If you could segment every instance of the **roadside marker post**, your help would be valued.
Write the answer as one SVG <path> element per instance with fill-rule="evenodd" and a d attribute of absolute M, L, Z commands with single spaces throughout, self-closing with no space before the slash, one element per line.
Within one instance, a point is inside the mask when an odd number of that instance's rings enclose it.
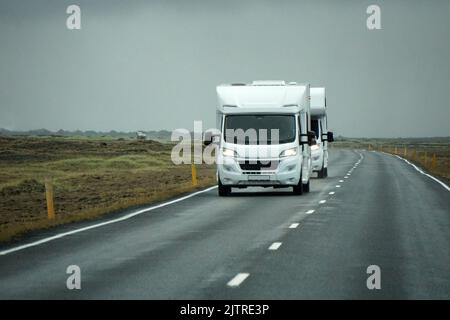
<path fill-rule="evenodd" d="M 48 179 L 45 179 L 46 199 L 47 205 L 47 215 L 49 220 L 53 220 L 55 218 L 54 203 L 53 189 L 53 185 L 50 179 L 46 178 Z"/>
<path fill-rule="evenodd" d="M 191 164 L 191 174 L 192 182 L 192 186 L 196 186 L 198 185 L 197 178 L 197 172 L 195 164 L 193 164 L 195 163 Z"/>
<path fill-rule="evenodd" d="M 407 148 L 408 147 L 404 146 L 404 157 L 408 156 L 407 155 Z"/>

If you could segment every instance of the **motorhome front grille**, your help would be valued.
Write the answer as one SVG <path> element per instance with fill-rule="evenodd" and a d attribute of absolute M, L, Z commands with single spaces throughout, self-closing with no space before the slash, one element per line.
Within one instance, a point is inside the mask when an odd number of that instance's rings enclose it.
<path fill-rule="evenodd" d="M 240 161 L 239 164 L 241 169 L 247 171 L 252 171 L 271 170 L 276 170 L 276 169 L 278 165 L 278 161 L 253 161 L 248 160 L 244 161 Z"/>
<path fill-rule="evenodd" d="M 242 173 L 246 175 L 275 175 L 276 173 L 276 171 L 265 171 L 267 170 L 261 171 L 262 170 L 258 171 L 243 171 Z"/>
<path fill-rule="evenodd" d="M 244 185 L 248 186 L 251 185 L 260 186 L 267 185 L 269 186 L 278 185 L 282 184 L 278 181 L 274 180 L 267 181 L 261 180 L 263 181 L 240 181 L 239 180 L 238 185 Z"/>

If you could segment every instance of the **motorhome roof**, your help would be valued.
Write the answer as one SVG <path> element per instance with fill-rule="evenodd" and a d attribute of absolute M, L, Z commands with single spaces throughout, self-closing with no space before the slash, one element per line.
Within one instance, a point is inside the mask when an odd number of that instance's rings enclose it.
<path fill-rule="evenodd" d="M 323 87 L 311 87 L 310 89 L 311 101 L 310 99 L 311 115 L 314 116 L 321 116 L 326 114 L 326 99 L 325 88 Z"/>
<path fill-rule="evenodd" d="M 218 109 L 224 113 L 264 112 L 273 113 L 296 113 L 305 108 L 309 108 L 309 84 L 287 84 L 283 81 L 254 81 L 253 83 L 244 85 L 237 85 L 226 84 L 217 86 L 217 93 L 219 102 Z"/>
<path fill-rule="evenodd" d="M 285 81 L 281 80 L 255 80 L 257 81 L 253 81 L 251 85 L 256 86 L 274 86 L 279 85 L 277 86 L 282 86 L 286 85 Z"/>

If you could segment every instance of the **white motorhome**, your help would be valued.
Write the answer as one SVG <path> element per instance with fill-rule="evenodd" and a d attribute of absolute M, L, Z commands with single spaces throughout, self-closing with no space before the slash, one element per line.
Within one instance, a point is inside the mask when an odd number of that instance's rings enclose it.
<path fill-rule="evenodd" d="M 310 178 L 312 171 L 310 146 L 315 135 L 310 129 L 310 84 L 286 83 L 282 81 L 255 81 L 250 84 L 226 84 L 217 86 L 218 105 L 217 110 L 217 126 L 220 130 L 220 134 L 205 138 L 205 144 L 213 142 L 218 143 L 217 156 L 217 174 L 219 195 L 223 196 L 231 193 L 232 188 L 243 188 L 252 186 L 273 187 L 292 187 L 295 194 L 309 193 Z"/>
<path fill-rule="evenodd" d="M 311 130 L 315 132 L 316 137 L 315 142 L 311 147 L 311 154 L 313 171 L 318 173 L 318 178 L 324 178 L 328 176 L 328 143 L 333 141 L 333 132 L 328 131 L 327 122 L 327 112 L 325 88 L 316 87 L 318 88 L 310 88 L 311 102 L 310 100 L 311 116 Z"/>

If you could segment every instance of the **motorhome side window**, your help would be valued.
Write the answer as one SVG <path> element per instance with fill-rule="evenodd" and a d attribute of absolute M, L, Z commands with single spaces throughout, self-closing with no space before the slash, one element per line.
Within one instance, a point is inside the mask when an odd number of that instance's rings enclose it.
<path fill-rule="evenodd" d="M 296 137 L 296 123 L 294 115 L 227 115 L 225 118 L 225 140 L 227 143 L 240 144 L 281 144 L 294 142 Z"/>

